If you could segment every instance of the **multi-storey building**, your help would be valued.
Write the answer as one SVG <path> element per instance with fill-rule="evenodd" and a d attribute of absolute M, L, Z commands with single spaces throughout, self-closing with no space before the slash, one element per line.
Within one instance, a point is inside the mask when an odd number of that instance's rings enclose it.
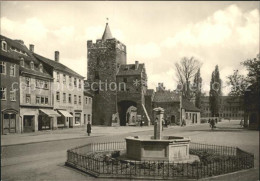
<path fill-rule="evenodd" d="M 32 54 L 34 47 L 33 45 L 30 45 L 30 52 L 25 45 L 21 44 L 28 57 L 23 59 L 20 64 L 20 116 L 22 120 L 22 132 L 29 132 L 48 129 L 56 129 L 56 119 L 60 116 L 57 112 L 53 111 L 52 90 L 52 83 L 53 79 L 44 65 L 36 59 Z"/>
<path fill-rule="evenodd" d="M 244 115 L 243 100 L 241 99 L 229 96 L 222 96 L 221 99 L 221 103 L 219 116 L 222 118 L 227 119 L 243 119 Z M 202 98 L 202 105 L 201 109 L 202 113 L 202 117 L 212 117 L 211 110 L 210 112 L 209 96 L 206 96 Z"/>
<path fill-rule="evenodd" d="M 1 75 L 0 86 L 1 90 L 0 94 L 1 104 L 0 102 L 1 108 L 1 112 L 0 116 L 1 122 L 1 134 L 13 133 L 17 133 L 21 131 L 21 123 L 19 117 L 19 106 L 20 102 L 19 85 L 19 67 L 20 63 L 23 59 L 27 59 L 27 56 L 23 46 L 19 42 L 0 35 L 1 46 L 0 55 L 0 77 Z"/>
<path fill-rule="evenodd" d="M 129 108 L 136 107 L 138 115 L 145 118 L 145 124 L 149 124 L 150 120 L 145 106 L 146 82 L 147 81 L 145 68 L 144 64 L 139 64 L 138 60 L 133 64 L 126 64 L 126 46 L 116 39 L 112 37 L 108 23 L 107 22 L 102 39 L 98 39 L 94 44 L 90 39 L 87 43 L 88 73 L 88 78 L 87 82 L 94 94 L 93 101 L 93 124 L 100 125 L 112 125 L 116 119 L 121 126 L 129 124 L 129 117 L 127 113 L 130 112 Z M 115 119 L 114 115 L 118 115 Z"/>
<path fill-rule="evenodd" d="M 84 95 L 83 92 L 84 88 L 83 81 L 84 77 L 59 62 L 59 52 L 55 50 L 54 60 L 49 59 L 35 53 L 33 54 L 39 62 L 40 62 L 48 68 L 48 71 L 54 80 L 52 88 L 53 96 L 53 100 L 54 110 L 59 112 L 58 113 L 62 116 L 57 119 L 57 127 L 71 127 L 80 126 L 84 124 L 83 113 L 83 99 Z"/>

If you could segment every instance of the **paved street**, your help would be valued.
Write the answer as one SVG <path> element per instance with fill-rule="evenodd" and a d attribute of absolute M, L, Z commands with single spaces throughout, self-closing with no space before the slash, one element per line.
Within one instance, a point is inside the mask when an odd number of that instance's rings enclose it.
<path fill-rule="evenodd" d="M 130 133 L 129 128 L 124 127 L 121 132 L 119 127 L 117 133 L 106 134 L 106 131 L 98 136 L 84 137 L 69 139 L 61 139 L 54 141 L 26 144 L 21 144 L 2 147 L 1 167 L 2 175 L 2 180 L 97 180 L 97 179 L 70 168 L 65 167 L 64 164 L 66 160 L 66 150 L 72 147 L 92 142 L 102 142 L 118 140 L 122 140 L 129 135 L 151 135 L 153 131 L 149 128 L 131 128 L 134 129 L 143 129 L 147 131 L 139 132 Z M 255 166 L 256 168 L 249 171 L 213 178 L 207 180 L 259 180 L 259 132 L 255 131 L 244 130 L 239 127 L 239 121 L 233 121 L 229 122 L 227 121 L 217 124 L 218 129 L 211 131 L 208 124 L 194 126 L 165 128 L 162 134 L 169 135 L 176 135 L 187 136 L 191 138 L 193 142 L 207 143 L 214 144 L 219 144 L 239 147 L 247 151 L 255 154 Z M 28 139 L 34 135 L 27 135 Z M 14 135 L 6 135 L 6 139 L 10 136 Z M 104 128 L 103 130 L 110 129 L 108 128 Z"/>

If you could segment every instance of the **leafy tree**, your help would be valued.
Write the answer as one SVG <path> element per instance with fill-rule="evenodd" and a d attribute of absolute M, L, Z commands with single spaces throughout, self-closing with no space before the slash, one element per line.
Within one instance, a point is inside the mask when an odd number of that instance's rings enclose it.
<path fill-rule="evenodd" d="M 231 91 L 229 92 L 229 96 L 240 98 L 242 98 L 244 95 L 246 90 L 249 85 L 248 79 L 246 79 L 246 77 L 240 74 L 238 70 L 234 70 L 233 74 L 228 76 L 227 75 L 228 80 L 227 84 L 231 86 Z"/>
<path fill-rule="evenodd" d="M 200 109 L 201 107 L 201 103 L 202 91 L 201 93 L 202 79 L 200 73 L 200 67 L 195 75 L 194 80 L 194 85 L 196 89 L 195 90 L 195 106 Z"/>
<path fill-rule="evenodd" d="M 183 88 L 182 93 L 183 97 L 187 98 L 189 100 L 191 99 L 192 95 L 191 96 L 190 83 L 191 79 L 192 79 L 198 70 L 200 68 L 201 64 L 198 60 L 193 57 L 189 58 L 187 57 L 183 57 L 179 63 L 175 63 L 176 73 L 179 80 L 179 84 L 180 82 Z"/>
<path fill-rule="evenodd" d="M 231 85 L 231 90 L 229 94 L 230 96 L 234 97 L 238 97 L 243 98 L 246 92 L 246 91 L 251 91 L 252 94 L 257 94 L 257 89 L 259 92 L 259 87 L 260 67 L 260 54 L 258 54 L 256 58 L 246 60 L 246 61 L 240 63 L 245 66 L 248 71 L 247 77 L 245 77 L 242 75 L 240 75 L 238 70 L 234 70 L 234 72 L 233 74 L 228 76 L 228 85 Z M 250 85 L 250 90 L 248 88 Z"/>
<path fill-rule="evenodd" d="M 212 116 L 218 116 L 219 114 L 221 103 L 221 99 L 222 93 L 221 88 L 222 82 L 220 78 L 219 69 L 217 64 L 215 68 L 215 69 L 212 73 L 212 75 L 210 85 L 209 100 L 210 108 Z"/>
<path fill-rule="evenodd" d="M 250 59 L 247 60 L 241 63 L 241 64 L 245 66 L 248 71 L 247 78 L 248 78 L 248 82 L 251 84 L 255 84 L 259 80 L 260 72 L 260 54 L 258 54 L 256 58 Z"/>

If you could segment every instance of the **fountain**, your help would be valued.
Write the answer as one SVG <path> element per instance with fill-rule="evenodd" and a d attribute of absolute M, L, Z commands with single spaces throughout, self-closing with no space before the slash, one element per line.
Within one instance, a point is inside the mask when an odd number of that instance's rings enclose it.
<path fill-rule="evenodd" d="M 146 160 L 161 161 L 179 162 L 182 161 L 192 162 L 197 158 L 190 157 L 189 150 L 189 145 L 190 139 L 188 138 L 177 136 L 162 136 L 162 122 L 164 111 L 164 109 L 160 107 L 154 109 L 157 118 L 154 125 L 154 136 L 132 136 L 126 137 L 126 155 L 127 159 L 142 161 Z"/>

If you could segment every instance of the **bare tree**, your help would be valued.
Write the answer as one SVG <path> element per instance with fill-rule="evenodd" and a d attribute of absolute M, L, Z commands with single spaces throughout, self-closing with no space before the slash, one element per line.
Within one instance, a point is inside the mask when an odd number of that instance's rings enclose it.
<path fill-rule="evenodd" d="M 175 64 L 176 72 L 179 82 L 182 86 L 183 90 L 182 91 L 182 95 L 186 98 L 190 100 L 191 99 L 191 95 L 190 84 L 191 79 L 192 79 L 198 70 L 201 66 L 202 65 L 200 61 L 199 61 L 193 57 L 189 58 L 187 57 L 183 57 L 180 62 L 176 63 Z"/>

